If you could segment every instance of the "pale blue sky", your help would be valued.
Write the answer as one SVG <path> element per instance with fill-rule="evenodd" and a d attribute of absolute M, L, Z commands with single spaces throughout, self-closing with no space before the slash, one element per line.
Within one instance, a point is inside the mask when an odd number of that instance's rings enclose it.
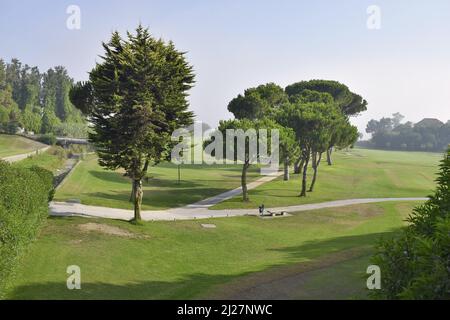
<path fill-rule="evenodd" d="M 101 41 L 107 41 L 112 31 L 133 30 L 139 22 L 148 27 L 155 36 L 174 41 L 178 48 L 188 52 L 187 57 L 197 73 L 197 85 L 191 92 L 191 106 L 199 119 L 214 125 L 220 120 L 231 116 L 226 109 L 228 101 L 248 87 L 268 82 L 274 82 L 284 86 L 293 82 L 315 78 L 334 79 L 344 83 L 368 100 L 369 108 L 366 113 L 353 121 L 363 132 L 367 121 L 399 111 L 414 122 L 424 117 L 437 117 L 443 120 L 450 119 L 450 0 L 419 1 L 405 0 L 370 1 L 362 0 L 274 1 L 248 0 L 146 1 L 76 0 L 66 1 L 44 0 L 0 0 L 0 57 L 6 60 L 16 57 L 30 65 L 37 65 L 43 71 L 52 66 L 64 65 L 75 80 L 84 80 L 102 52 Z M 81 30 L 67 30 L 66 25 L 66 7 L 73 3 L 81 8 Z M 370 30 L 366 28 L 367 15 L 366 10 L 369 5 L 378 5 L 381 9 L 381 30 Z"/>

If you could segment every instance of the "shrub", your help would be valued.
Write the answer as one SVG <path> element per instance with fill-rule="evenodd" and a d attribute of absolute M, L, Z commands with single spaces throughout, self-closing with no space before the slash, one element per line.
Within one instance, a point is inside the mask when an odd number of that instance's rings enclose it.
<path fill-rule="evenodd" d="M 382 241 L 376 254 L 373 258 L 373 262 L 381 268 L 381 289 L 374 292 L 372 297 L 386 299 L 450 299 L 450 149 L 448 149 L 446 156 L 441 162 L 437 188 L 434 195 L 430 196 L 426 203 L 414 209 L 413 213 L 407 219 L 410 225 L 406 227 L 398 238 Z"/>
<path fill-rule="evenodd" d="M 46 152 L 51 155 L 56 156 L 60 159 L 66 159 L 68 155 L 68 152 L 63 148 L 59 146 L 54 146 L 50 148 L 48 148 L 50 149 Z"/>
<path fill-rule="evenodd" d="M 54 134 L 46 134 L 39 136 L 37 139 L 38 141 L 48 145 L 55 145 L 57 141 L 57 140 Z"/>
<path fill-rule="evenodd" d="M 78 138 L 87 138 L 88 136 L 88 125 L 84 122 L 78 122 L 80 123 L 72 122 L 64 122 L 59 124 L 58 124 L 55 129 L 55 133 L 59 136 Z"/>
<path fill-rule="evenodd" d="M 17 134 L 20 128 L 20 124 L 16 121 L 11 121 L 7 123 L 6 128 L 6 132 L 9 134 Z"/>
<path fill-rule="evenodd" d="M 3 295 L 6 283 L 11 275 L 21 254 L 30 242 L 34 239 L 39 228 L 48 214 L 48 201 L 53 197 L 53 175 L 48 171 L 44 169 L 36 167 L 29 169 L 14 167 L 0 160 L 0 297 Z"/>

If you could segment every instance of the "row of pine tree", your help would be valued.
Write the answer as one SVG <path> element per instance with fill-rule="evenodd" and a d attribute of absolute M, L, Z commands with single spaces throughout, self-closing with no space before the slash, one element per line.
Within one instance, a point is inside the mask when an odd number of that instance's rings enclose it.
<path fill-rule="evenodd" d="M 23 64 L 16 58 L 7 63 L 0 59 L 0 131 L 14 133 L 21 129 L 27 132 L 82 137 L 87 135 L 87 125 L 80 111 L 73 106 L 69 98 L 69 93 L 73 83 L 73 79 L 69 77 L 67 70 L 62 66 L 55 66 L 42 74 L 37 67 L 31 67 L 27 64 Z"/>

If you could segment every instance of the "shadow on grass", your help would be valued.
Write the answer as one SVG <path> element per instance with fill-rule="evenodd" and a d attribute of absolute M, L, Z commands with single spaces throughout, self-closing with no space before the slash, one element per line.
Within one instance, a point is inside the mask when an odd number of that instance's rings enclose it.
<path fill-rule="evenodd" d="M 331 239 L 324 240 L 308 241 L 298 246 L 288 247 L 277 249 L 269 249 L 271 250 L 281 252 L 288 254 L 289 259 L 297 261 L 300 259 L 306 259 L 311 260 L 320 255 L 326 253 L 331 253 L 351 249 L 356 247 L 365 248 L 376 246 L 380 240 L 394 237 L 402 228 L 397 228 L 389 231 L 377 233 L 373 233 L 361 235 L 336 237 Z"/>
<path fill-rule="evenodd" d="M 8 294 L 8 299 L 54 299 L 58 300 L 75 299 L 129 299 L 133 300 L 152 299 L 189 299 L 194 298 L 200 293 L 211 286 L 218 285 L 231 280 L 233 276 L 198 274 L 194 274 L 177 281 L 141 281 L 124 284 L 114 284 L 102 282 L 81 282 L 81 290 L 68 290 L 66 284 L 66 280 L 59 282 L 48 282 L 32 284 L 18 287 Z"/>
<path fill-rule="evenodd" d="M 177 180 L 177 178 L 169 179 L 162 174 L 154 173 L 149 176 L 148 183 L 144 178 L 143 185 L 149 187 L 157 187 L 178 189 L 183 188 L 194 188 L 202 186 L 206 186 L 213 182 L 220 183 L 225 181 L 223 180 L 229 178 L 231 181 L 240 182 L 240 176 L 236 175 L 222 175 L 221 178 L 211 179 L 201 179 L 197 178 L 190 180 L 185 180 L 182 175 L 180 181 Z M 109 182 L 122 184 L 129 185 L 131 191 L 131 180 L 124 176 L 119 173 L 111 171 L 99 171 L 89 170 L 89 174 L 98 179 Z M 224 192 L 229 189 L 224 188 Z M 250 181 L 254 181 L 251 178 Z M 198 175 L 201 176 L 201 173 Z M 235 186 L 238 187 L 239 185 Z"/>
<path fill-rule="evenodd" d="M 370 254 L 372 249 L 365 247 L 375 245 L 380 237 L 391 237 L 396 233 L 393 231 L 354 236 L 344 236 L 326 240 L 310 241 L 302 245 L 277 249 L 266 249 L 285 252 L 287 256 L 286 262 L 281 264 L 274 264 L 261 271 L 229 274 L 214 274 L 196 273 L 184 275 L 173 281 L 142 281 L 133 279 L 133 274 L 124 275 L 117 272 L 120 276 L 116 278 L 110 275 L 112 281 L 130 281 L 125 284 L 117 284 L 101 282 L 82 282 L 80 290 L 67 290 L 65 279 L 60 282 L 52 282 L 34 283 L 16 287 L 8 295 L 8 299 L 196 299 L 221 298 L 231 297 L 235 299 L 293 299 L 298 296 L 298 289 L 310 285 L 308 276 L 302 277 L 304 273 L 320 270 L 326 274 L 334 271 L 336 266 L 361 256 Z M 350 294 L 361 289 L 361 280 L 358 275 L 365 270 L 359 270 L 359 266 L 356 270 L 351 269 L 350 276 L 344 268 L 346 274 L 333 276 L 327 281 L 319 284 L 320 288 L 314 288 L 314 296 L 310 296 L 306 293 L 305 298 L 321 298 L 334 299 L 351 298 Z M 363 248 L 359 256 L 334 261 L 334 253 L 344 252 L 345 250 Z M 296 271 L 283 274 L 283 269 L 297 266 L 303 266 Z M 292 291 L 286 286 L 286 282 L 292 282 Z M 86 267 L 82 267 L 82 271 L 87 272 Z M 254 280 L 248 282 L 248 277 Z M 101 275 L 104 280 L 106 275 Z"/>
<path fill-rule="evenodd" d="M 128 178 L 117 172 L 111 171 L 103 171 L 89 170 L 88 173 L 94 177 L 101 180 L 116 183 L 126 184 L 130 184 L 130 182 Z"/>
<path fill-rule="evenodd" d="M 145 206 L 150 207 L 155 210 L 160 209 L 173 208 L 191 204 L 204 199 L 214 196 L 223 192 L 228 191 L 228 189 L 222 188 L 203 188 L 193 187 L 180 190 L 179 193 L 178 190 L 144 190 L 144 194 L 142 202 L 145 210 Z M 84 195 L 92 199 L 96 199 L 107 200 L 101 203 L 109 203 L 113 206 L 116 202 L 122 202 L 124 206 L 133 206 L 129 201 L 131 193 L 131 187 L 129 191 L 112 191 L 108 193 L 103 192 L 87 193 Z M 176 192 L 175 197 L 174 192 Z"/>

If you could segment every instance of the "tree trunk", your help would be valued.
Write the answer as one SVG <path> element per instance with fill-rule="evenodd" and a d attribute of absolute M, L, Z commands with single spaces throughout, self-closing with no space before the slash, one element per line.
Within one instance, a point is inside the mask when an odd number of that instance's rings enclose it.
<path fill-rule="evenodd" d="M 241 177 L 241 185 L 242 189 L 243 201 L 245 202 L 249 201 L 248 193 L 247 188 L 247 170 L 249 167 L 250 166 L 248 161 L 244 161 L 246 162 L 244 163 Z"/>
<path fill-rule="evenodd" d="M 135 179 L 133 188 L 134 190 L 134 221 L 138 223 L 141 219 L 141 207 L 143 195 L 142 184 L 142 180 L 140 179 Z"/>
<path fill-rule="evenodd" d="M 303 157 L 300 157 L 295 161 L 294 166 L 294 174 L 300 174 L 301 169 L 302 165 L 302 163 L 301 162 Z"/>
<path fill-rule="evenodd" d="M 327 161 L 328 165 L 332 165 L 332 161 L 331 156 L 332 152 L 332 148 L 331 146 L 328 150 L 327 148 Z"/>
<path fill-rule="evenodd" d="M 315 154 L 313 160 L 312 164 L 314 172 L 313 171 L 313 176 L 309 191 L 309 192 L 313 192 L 314 187 L 316 180 L 318 171 L 318 167 L 319 167 L 322 156 L 322 153 L 319 153 L 319 157 L 317 158 Z"/>
<path fill-rule="evenodd" d="M 308 153 L 305 157 L 307 158 L 305 159 L 304 160 L 303 172 L 302 181 L 302 189 L 300 195 L 300 197 L 302 197 L 306 196 L 306 192 L 307 176 L 307 168 L 309 163 L 310 157 L 309 151 Z"/>
<path fill-rule="evenodd" d="M 284 181 L 289 181 L 290 176 L 289 175 L 289 157 L 286 157 L 284 161 Z"/>
<path fill-rule="evenodd" d="M 130 195 L 129 202 L 134 202 L 135 188 L 135 184 L 133 180 L 132 185 L 132 190 Z"/>

